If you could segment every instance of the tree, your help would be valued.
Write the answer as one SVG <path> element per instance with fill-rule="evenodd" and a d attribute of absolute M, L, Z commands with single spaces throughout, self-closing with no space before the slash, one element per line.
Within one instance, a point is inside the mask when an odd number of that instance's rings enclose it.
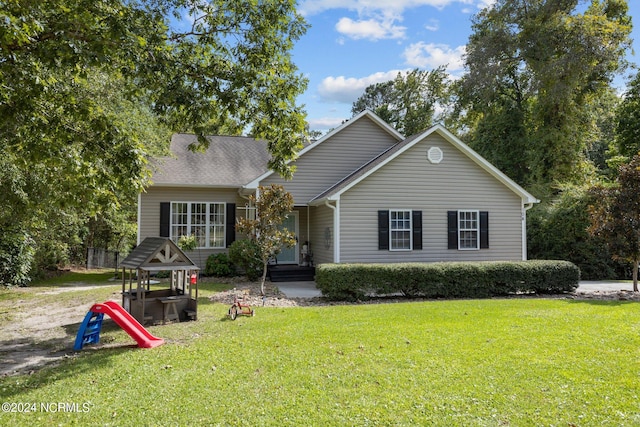
<path fill-rule="evenodd" d="M 588 230 L 591 223 L 589 207 L 598 201 L 590 190 L 590 185 L 563 188 L 561 193 L 551 202 L 538 205 L 527 214 L 528 258 L 533 259 L 560 259 L 572 262 L 580 268 L 581 278 L 587 280 L 595 280 L 614 279 L 623 275 L 621 265 L 612 259 L 605 240 L 602 236 L 593 236 Z"/>
<path fill-rule="evenodd" d="M 285 191 L 284 187 L 273 184 L 267 187 L 261 185 L 258 189 L 258 197 L 250 195 L 250 203 L 256 207 L 257 215 L 255 219 L 240 219 L 235 227 L 238 232 L 246 234 L 256 243 L 263 268 L 261 283 L 261 295 L 265 295 L 264 287 L 269 261 L 279 254 L 283 246 L 290 247 L 295 245 L 295 235 L 281 225 L 286 217 L 293 209 L 294 204 L 292 195 Z"/>
<path fill-rule="evenodd" d="M 434 122 L 444 120 L 446 110 L 450 104 L 449 85 L 446 67 L 442 66 L 430 71 L 415 69 L 407 73 L 399 73 L 394 80 L 375 84 L 366 88 L 364 94 L 353 103 L 352 112 L 354 116 L 365 109 L 370 109 L 404 135 L 412 135 L 423 131 L 432 126 Z"/>
<path fill-rule="evenodd" d="M 572 181 L 579 183 L 590 169 L 585 163 L 592 139 L 595 117 L 590 112 L 604 91 L 608 90 L 613 76 L 625 67 L 624 56 L 630 45 L 631 18 L 627 15 L 628 7 L 626 0 L 593 0 L 584 13 L 577 13 L 578 0 L 498 0 L 493 6 L 483 10 L 474 18 L 465 61 L 467 72 L 459 85 L 460 111 L 466 114 L 469 143 L 498 167 L 524 184 L 538 182 L 551 186 Z"/>
<path fill-rule="evenodd" d="M 598 202 L 590 207 L 591 217 L 591 225 L 589 229 L 591 233 L 604 238 L 614 259 L 622 260 L 632 264 L 633 278 L 633 291 L 638 293 L 638 270 L 640 262 L 640 199 L 638 195 L 640 191 L 640 155 L 636 154 L 630 163 L 621 167 L 615 185 L 610 187 L 601 186 L 595 187 L 592 191 Z"/>
<path fill-rule="evenodd" d="M 619 154 L 628 159 L 640 152 L 640 73 L 637 73 L 634 78 L 630 81 L 623 99 L 616 112 L 616 117 L 615 121 L 616 132 L 615 145 Z"/>
<path fill-rule="evenodd" d="M 163 0 L 10 0 L 3 2 L 0 23 L 0 168 L 0 190 L 4 197 L 0 210 L 0 229 L 17 229 L 15 236 L 32 236 L 36 246 L 43 241 L 37 235 L 47 229 L 55 235 L 46 218 L 69 215 L 83 220 L 117 211 L 125 200 L 132 200 L 148 181 L 147 156 L 166 150 L 171 132 L 195 132 L 200 139 L 194 150 L 207 148 L 206 134 L 247 132 L 268 141 L 272 157 L 269 167 L 287 177 L 292 175 L 286 161 L 294 156 L 304 137 L 304 113 L 295 101 L 307 84 L 290 59 L 292 45 L 308 28 L 302 17 L 295 12 L 295 1 Z"/>

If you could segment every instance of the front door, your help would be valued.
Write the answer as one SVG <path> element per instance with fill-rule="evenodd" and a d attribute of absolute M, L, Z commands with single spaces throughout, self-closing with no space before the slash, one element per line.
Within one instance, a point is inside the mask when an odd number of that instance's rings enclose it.
<path fill-rule="evenodd" d="M 278 264 L 298 264 L 299 256 L 297 237 L 298 235 L 298 213 L 299 212 L 295 211 L 288 214 L 286 219 L 282 222 L 281 229 L 285 228 L 291 232 L 293 232 L 296 237 L 296 245 L 289 248 L 285 247 L 282 248 L 280 253 L 276 256 Z"/>

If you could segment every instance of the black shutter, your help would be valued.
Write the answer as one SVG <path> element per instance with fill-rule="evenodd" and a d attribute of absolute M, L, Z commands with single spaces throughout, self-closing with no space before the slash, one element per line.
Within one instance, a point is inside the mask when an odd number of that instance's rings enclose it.
<path fill-rule="evenodd" d="M 448 249 L 458 249 L 458 215 L 457 211 L 447 211 L 448 235 Z"/>
<path fill-rule="evenodd" d="M 235 240 L 236 205 L 235 203 L 226 203 L 226 231 L 225 229 L 226 236 L 226 246 L 229 247 Z"/>
<path fill-rule="evenodd" d="M 379 210 L 378 213 L 378 250 L 389 250 L 389 210 Z"/>
<path fill-rule="evenodd" d="M 485 249 L 489 248 L 489 226 L 488 211 L 480 211 L 480 248 Z"/>
<path fill-rule="evenodd" d="M 170 213 L 171 215 L 170 206 L 170 202 L 160 202 L 160 224 L 159 237 L 170 237 Z"/>
<path fill-rule="evenodd" d="M 422 211 L 416 210 L 418 211 L 412 211 L 412 224 L 413 250 L 422 250 Z"/>

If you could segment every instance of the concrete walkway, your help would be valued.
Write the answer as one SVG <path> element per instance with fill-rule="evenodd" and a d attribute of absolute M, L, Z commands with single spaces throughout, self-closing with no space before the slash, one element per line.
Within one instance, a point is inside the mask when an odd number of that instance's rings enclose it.
<path fill-rule="evenodd" d="M 298 281 L 294 282 L 277 282 L 273 284 L 288 298 L 310 298 L 317 297 L 321 296 L 321 291 L 317 289 L 314 281 Z"/>

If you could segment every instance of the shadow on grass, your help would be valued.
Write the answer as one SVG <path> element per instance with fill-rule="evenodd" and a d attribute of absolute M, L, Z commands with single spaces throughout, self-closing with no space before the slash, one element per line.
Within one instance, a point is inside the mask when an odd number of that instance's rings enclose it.
<path fill-rule="evenodd" d="M 624 306 L 632 304 L 636 304 L 636 305 L 640 303 L 639 301 L 628 300 L 610 299 L 594 299 L 581 298 L 577 299 L 567 299 L 568 304 L 586 304 L 600 306 Z"/>

